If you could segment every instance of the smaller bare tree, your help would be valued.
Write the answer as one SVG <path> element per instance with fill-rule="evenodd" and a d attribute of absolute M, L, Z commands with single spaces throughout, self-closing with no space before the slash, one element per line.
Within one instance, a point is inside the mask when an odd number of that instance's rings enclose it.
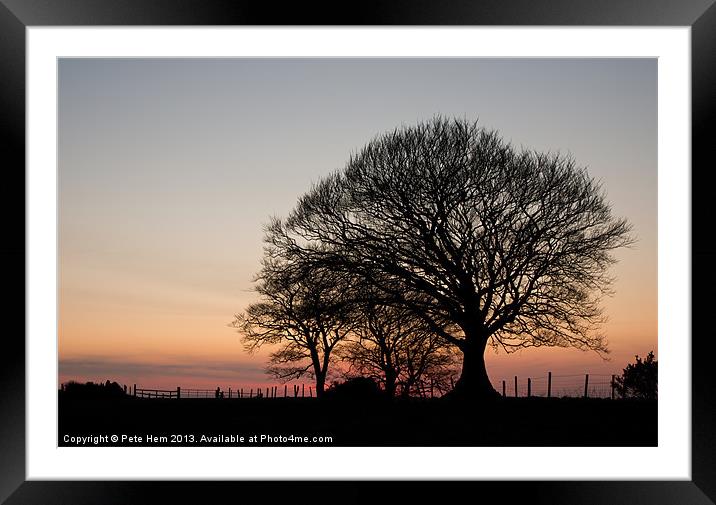
<path fill-rule="evenodd" d="M 365 287 L 362 293 L 363 300 L 353 312 L 354 328 L 354 337 L 344 344 L 340 353 L 343 362 L 349 364 L 345 372 L 348 377 L 360 376 L 371 378 L 382 386 L 387 395 L 394 396 L 400 391 L 401 396 L 421 395 L 432 385 L 442 391 L 450 381 L 451 366 L 455 364 L 458 357 L 447 349 L 443 341 L 426 327 L 423 320 L 405 308 L 383 305 L 370 296 L 366 301 L 366 295 L 370 290 Z"/>
<path fill-rule="evenodd" d="M 265 345 L 279 346 L 270 356 L 267 372 L 284 381 L 300 378 L 304 375 L 315 379 L 315 389 L 318 397 L 323 395 L 332 354 L 338 344 L 344 340 L 351 331 L 347 314 L 347 301 L 339 279 L 327 270 L 319 269 L 306 270 L 284 258 L 269 257 L 263 261 L 263 268 L 257 278 L 256 291 L 261 295 L 262 300 L 249 306 L 244 313 L 237 314 L 232 324 L 242 333 L 245 347 L 248 352 L 253 353 Z"/>
<path fill-rule="evenodd" d="M 415 334 L 423 331 L 412 316 L 404 310 L 383 306 L 370 302 L 359 304 L 360 308 L 354 311 L 355 337 L 346 343 L 340 353 L 343 362 L 348 363 L 347 376 L 369 377 L 381 385 L 388 396 L 394 397 L 399 378 L 405 366 L 404 351 Z"/>
<path fill-rule="evenodd" d="M 413 339 L 405 350 L 405 371 L 401 374 L 400 389 L 402 396 L 418 396 L 423 397 L 437 393 L 440 397 L 452 390 L 460 372 L 460 354 L 446 344 L 438 335 L 427 333 Z"/>

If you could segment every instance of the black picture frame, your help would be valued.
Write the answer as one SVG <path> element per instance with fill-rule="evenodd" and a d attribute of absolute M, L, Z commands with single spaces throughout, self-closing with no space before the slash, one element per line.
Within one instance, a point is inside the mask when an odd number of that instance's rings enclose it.
<path fill-rule="evenodd" d="M 716 120 L 716 5 L 713 0 L 495 0 L 436 2 L 428 0 L 363 1 L 350 8 L 342 3 L 293 3 L 285 6 L 237 0 L 0 0 L 0 121 L 3 157 L 2 212 L 5 233 L 1 250 L 6 283 L 5 315 L 11 326 L 4 334 L 0 372 L 0 499 L 9 504 L 155 503 L 159 495 L 162 503 L 206 503 L 223 493 L 244 496 L 251 492 L 292 495 L 292 502 L 342 495 L 341 501 L 362 502 L 381 496 L 375 488 L 386 484 L 361 482 L 331 483 L 302 482 L 264 483 L 228 482 L 25 481 L 25 276 L 19 265 L 25 265 L 25 28 L 35 26 L 186 25 L 384 25 L 691 26 L 692 116 L 692 338 L 692 481 L 547 481 L 444 483 L 411 483 L 400 487 L 403 502 L 424 494 L 427 485 L 449 487 L 452 497 L 466 492 L 476 500 L 497 493 L 500 502 L 591 504 L 601 503 L 700 504 L 716 503 L 716 387 L 711 369 L 714 349 L 708 318 L 709 287 L 713 286 L 716 247 L 710 245 L 708 230 L 712 229 L 710 202 L 705 196 L 710 187 L 712 138 L 707 127 Z"/>

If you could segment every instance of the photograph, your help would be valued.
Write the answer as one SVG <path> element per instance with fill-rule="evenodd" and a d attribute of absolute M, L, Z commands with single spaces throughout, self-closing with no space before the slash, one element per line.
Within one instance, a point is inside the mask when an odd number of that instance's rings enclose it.
<path fill-rule="evenodd" d="M 658 127 L 658 58 L 310 57 L 157 58 L 59 57 L 57 61 L 57 446 L 62 447 L 509 447 L 658 447 Z"/>

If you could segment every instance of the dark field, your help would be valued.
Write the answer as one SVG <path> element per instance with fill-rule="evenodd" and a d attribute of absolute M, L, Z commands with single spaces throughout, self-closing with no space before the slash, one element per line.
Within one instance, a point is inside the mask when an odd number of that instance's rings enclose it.
<path fill-rule="evenodd" d="M 145 399 L 128 396 L 117 398 L 95 398 L 69 397 L 60 391 L 58 446 L 250 446 L 257 445 L 290 446 L 302 445 L 345 446 L 657 446 L 657 403 L 633 400 L 586 399 L 573 398 L 506 398 L 475 407 L 443 399 L 396 401 L 373 400 L 368 402 L 302 398 L 248 399 Z M 103 436 L 103 439 L 89 440 L 85 444 L 71 443 L 66 437 Z M 209 437 L 224 436 L 226 441 L 201 441 L 202 435 Z M 271 441 L 261 440 L 261 435 L 287 438 Z M 121 435 L 141 437 L 141 441 L 122 440 Z M 147 442 L 147 435 L 167 438 L 154 442 Z M 331 437 L 330 441 L 312 441 L 313 437 Z M 230 435 L 244 438 L 243 442 L 229 440 Z M 121 438 L 116 442 L 110 441 L 113 434 Z M 308 443 L 295 438 L 308 436 Z"/>

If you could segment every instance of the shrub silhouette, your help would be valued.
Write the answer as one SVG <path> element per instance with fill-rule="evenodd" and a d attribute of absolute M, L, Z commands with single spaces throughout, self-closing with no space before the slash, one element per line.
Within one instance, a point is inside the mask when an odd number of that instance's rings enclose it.
<path fill-rule="evenodd" d="M 96 383 L 90 382 L 82 383 L 75 381 L 70 381 L 64 384 L 64 392 L 70 396 L 102 398 L 109 397 L 121 397 L 125 396 L 123 389 L 117 382 L 111 382 L 108 380 L 104 383 Z"/>
<path fill-rule="evenodd" d="M 623 398 L 656 399 L 658 394 L 658 363 L 652 350 L 643 361 L 637 354 L 634 364 L 628 364 L 624 370 L 622 376 L 615 378 L 615 388 L 618 394 Z"/>
<path fill-rule="evenodd" d="M 334 382 L 331 386 L 325 393 L 325 398 L 344 401 L 357 401 L 364 402 L 379 399 L 385 397 L 385 394 L 373 379 L 364 377 L 349 378 L 343 382 Z"/>

